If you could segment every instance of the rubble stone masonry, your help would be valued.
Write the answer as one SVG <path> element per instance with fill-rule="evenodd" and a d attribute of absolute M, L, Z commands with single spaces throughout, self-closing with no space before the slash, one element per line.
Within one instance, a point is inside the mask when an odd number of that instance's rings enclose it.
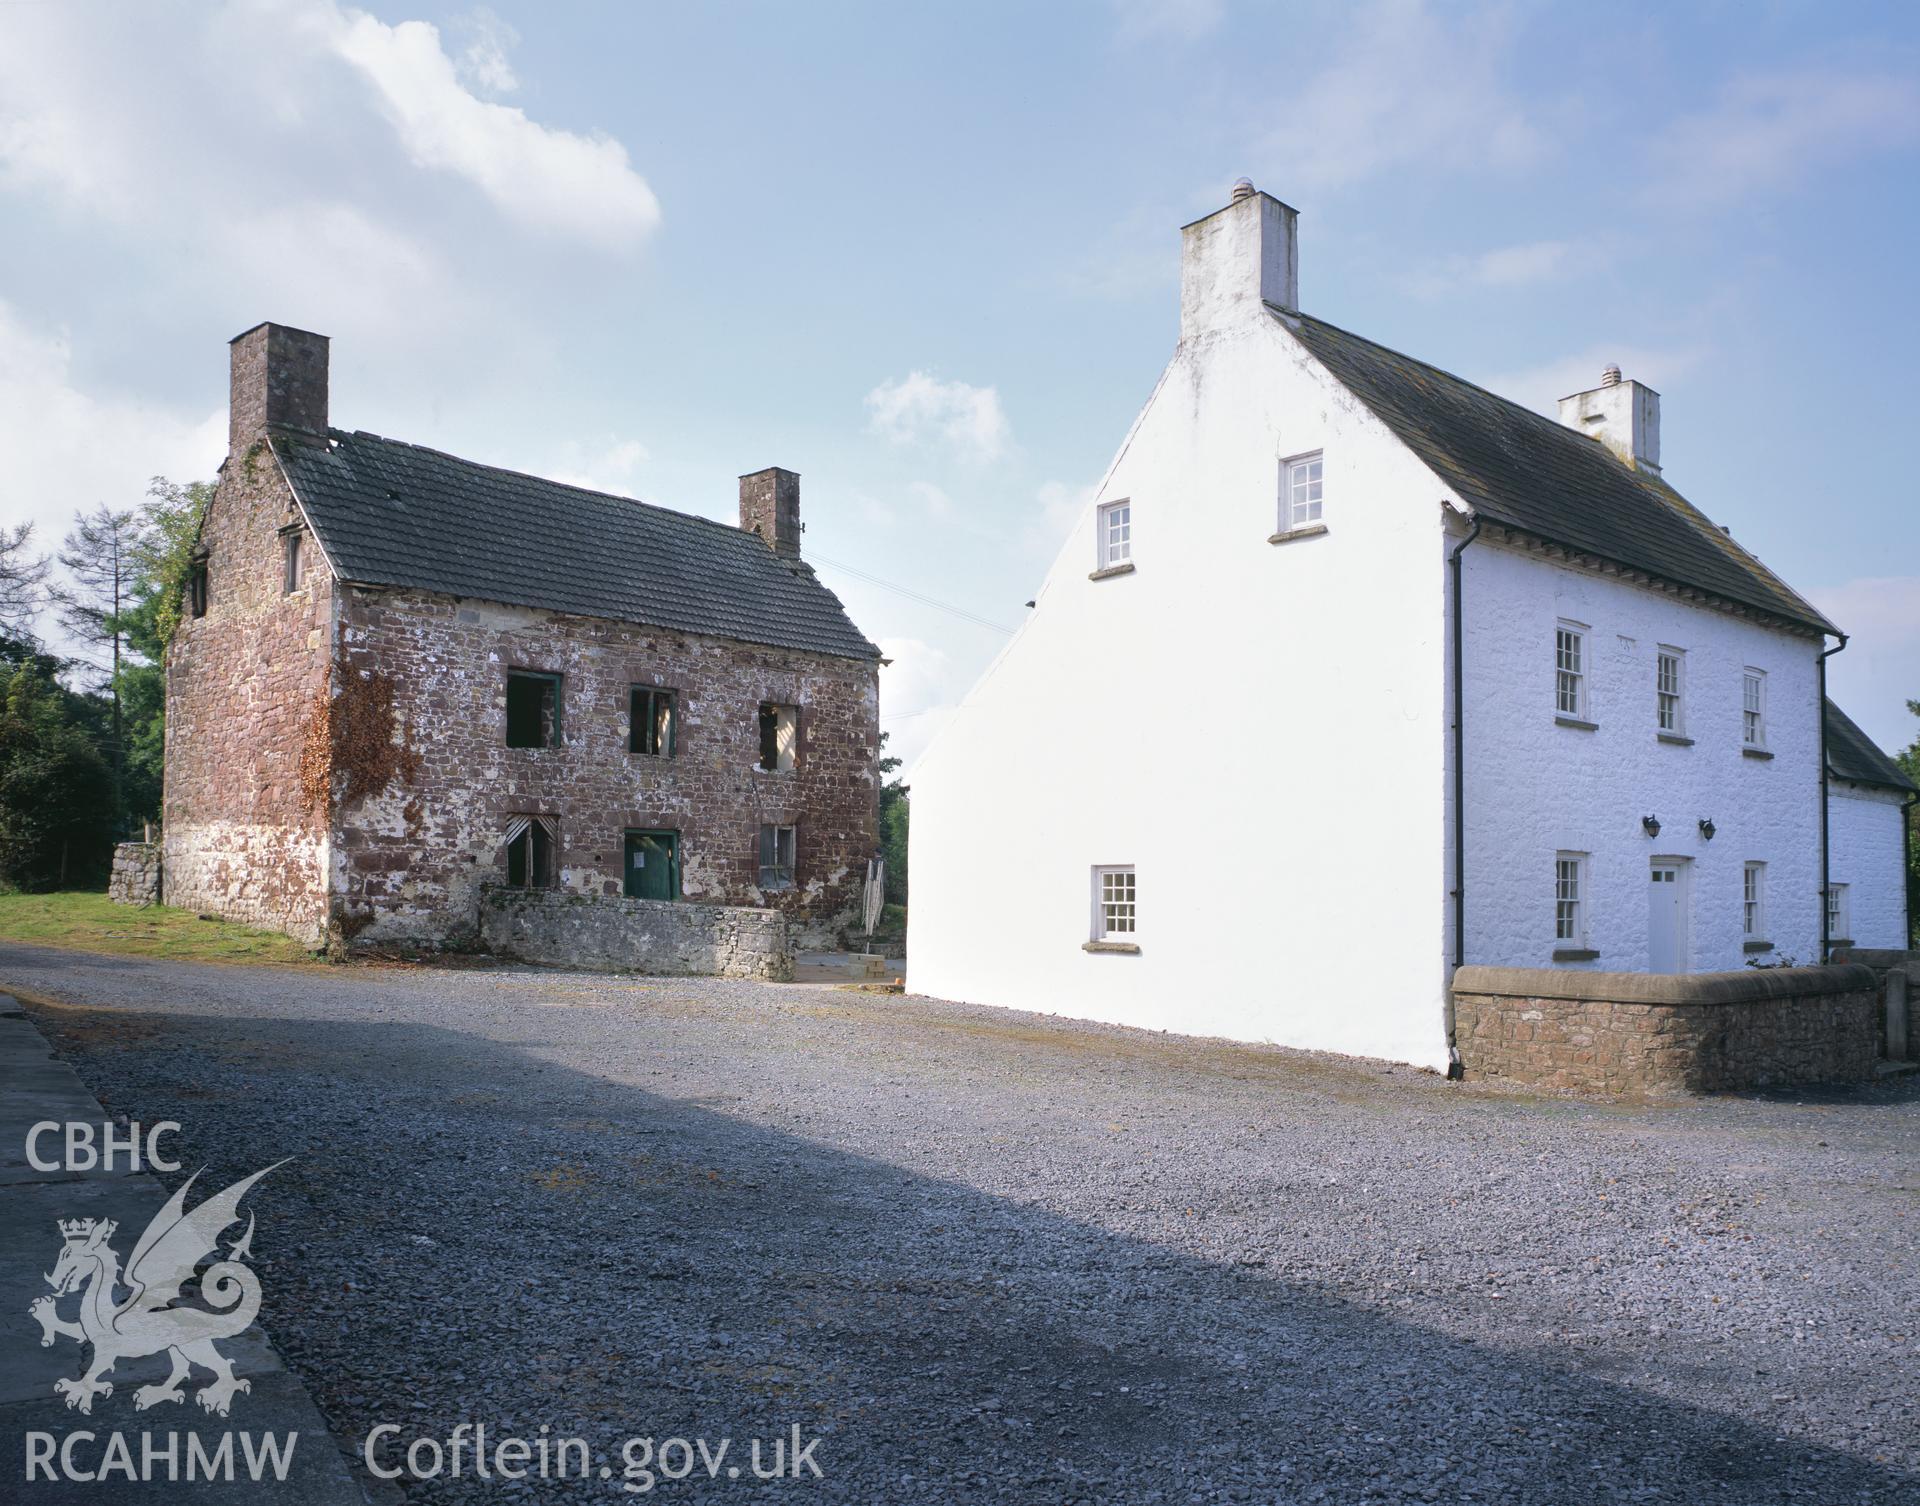
<path fill-rule="evenodd" d="M 165 725 L 164 880 L 167 903 L 282 931 L 315 945 L 323 938 L 327 913 L 328 834 L 324 808 L 303 790 L 300 764 L 314 708 L 328 681 L 333 635 L 334 592 L 326 570 L 315 559 L 300 590 L 285 592 L 283 528 L 299 523 L 291 492 L 264 439 L 239 449 L 226 463 L 201 533 L 207 572 L 206 614 L 183 617 L 168 653 Z"/>
<path fill-rule="evenodd" d="M 1526 1086 L 1605 1096 L 1740 1090 L 1805 1083 L 1848 1083 L 1873 1078 L 1881 1028 L 1874 972 L 1861 966 L 1798 967 L 1698 974 L 1660 975 L 1470 966 L 1459 969 L 1454 980 L 1455 1044 L 1467 1078 L 1498 1078 Z"/>
<path fill-rule="evenodd" d="M 412 769 L 338 811 L 336 897 L 348 930 L 367 940 L 454 940 L 473 933 L 483 885 L 505 880 L 504 833 L 519 814 L 558 818 L 557 889 L 579 895 L 621 897 L 625 832 L 660 829 L 679 833 L 683 899 L 776 909 L 819 938 L 855 906 L 877 838 L 877 664 L 415 591 L 348 589 L 342 605 L 342 685 L 382 676 L 392 684 L 392 739 L 405 749 Z M 560 746 L 522 749 L 505 745 L 507 676 L 514 668 L 560 675 Z M 656 757 L 628 751 L 630 689 L 638 684 L 676 691 L 678 725 L 673 753 Z M 799 744 L 793 770 L 759 770 L 759 706 L 765 701 L 799 706 Z M 759 887 L 758 842 L 761 823 L 796 826 L 795 874 L 791 888 Z"/>

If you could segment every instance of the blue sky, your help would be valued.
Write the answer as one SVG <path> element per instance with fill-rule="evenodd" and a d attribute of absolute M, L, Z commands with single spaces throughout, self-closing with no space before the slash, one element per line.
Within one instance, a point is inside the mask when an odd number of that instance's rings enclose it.
<path fill-rule="evenodd" d="M 883 681 L 883 723 L 911 759 L 1001 643 L 1012 625 L 1157 376 L 1175 338 L 1178 225 L 1216 207 L 1241 173 L 1301 210 L 1301 298 L 1308 310 L 1545 409 L 1613 362 L 1662 391 L 1666 476 L 1855 635 L 1831 668 L 1835 695 L 1889 747 L 1920 730 L 1901 702 L 1920 693 L 1920 526 L 1906 440 L 1920 321 L 1912 248 L 1920 236 L 1920 7 L 1831 5 L 1232 4 L 1232 0 L 1088 0 L 1048 4 L 346 5 L 334 0 L 0 0 L 0 518 L 35 517 L 50 542 L 80 506 L 137 500 L 149 474 L 209 475 L 224 446 L 225 339 L 265 317 L 333 335 L 333 421 L 732 519 L 737 474 L 777 463 L 802 472 L 807 553 L 895 662 Z M 869 582 L 865 575 L 963 609 L 959 616 Z"/>

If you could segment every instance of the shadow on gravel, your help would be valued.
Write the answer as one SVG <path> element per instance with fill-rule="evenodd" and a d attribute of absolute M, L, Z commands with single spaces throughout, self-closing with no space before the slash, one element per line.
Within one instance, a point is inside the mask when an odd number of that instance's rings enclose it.
<path fill-rule="evenodd" d="M 611 1448 L 626 1437 L 819 1435 L 822 1479 L 706 1491 L 703 1498 L 945 1502 L 961 1494 L 1024 1501 L 1319 1501 L 1821 1503 L 1915 1501 L 1920 1477 L 1574 1371 L 1550 1350 L 1511 1353 L 1440 1336 L 1258 1268 L 1228 1267 L 729 1117 L 723 1104 L 669 1100 L 476 1035 L 409 1024 L 113 1011 L 153 1031 L 130 1050 L 91 1050 L 62 1026 L 101 1014 L 34 1005 L 31 1013 L 116 1113 L 183 1122 L 187 1167 L 208 1161 L 211 1185 L 297 1154 L 253 1193 L 267 1304 L 261 1318 L 345 1440 L 392 1421 L 402 1442 L 479 1420 L 496 1436 L 577 1435 Z M 411 1487 L 419 1500 L 499 1499 L 498 1484 L 468 1478 Z M 544 1487 L 556 1499 L 622 1499 L 613 1482 Z M 633 1054 L 608 1069 L 644 1073 L 647 1042 L 637 1021 Z"/>

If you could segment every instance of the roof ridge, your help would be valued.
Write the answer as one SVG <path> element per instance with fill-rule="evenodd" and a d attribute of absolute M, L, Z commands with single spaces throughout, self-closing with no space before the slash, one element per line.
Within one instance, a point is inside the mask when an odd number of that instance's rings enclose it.
<path fill-rule="evenodd" d="M 533 481 L 583 496 L 599 498 L 637 506 L 678 519 L 699 523 L 744 538 L 758 537 L 736 526 L 699 514 L 625 494 L 584 486 L 531 472 L 480 461 L 433 447 L 361 430 L 331 430 L 348 438 L 368 440 L 417 452 L 497 475 Z"/>

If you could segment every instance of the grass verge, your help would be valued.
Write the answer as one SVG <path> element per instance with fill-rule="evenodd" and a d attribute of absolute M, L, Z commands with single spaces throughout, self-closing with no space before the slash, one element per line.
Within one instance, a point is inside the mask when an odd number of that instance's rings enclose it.
<path fill-rule="evenodd" d="M 200 919 L 194 912 L 162 906 L 139 908 L 114 904 L 102 893 L 68 891 L 46 894 L 0 893 L 0 940 L 185 961 L 286 964 L 317 962 L 315 955 L 288 937 L 216 919 Z"/>

